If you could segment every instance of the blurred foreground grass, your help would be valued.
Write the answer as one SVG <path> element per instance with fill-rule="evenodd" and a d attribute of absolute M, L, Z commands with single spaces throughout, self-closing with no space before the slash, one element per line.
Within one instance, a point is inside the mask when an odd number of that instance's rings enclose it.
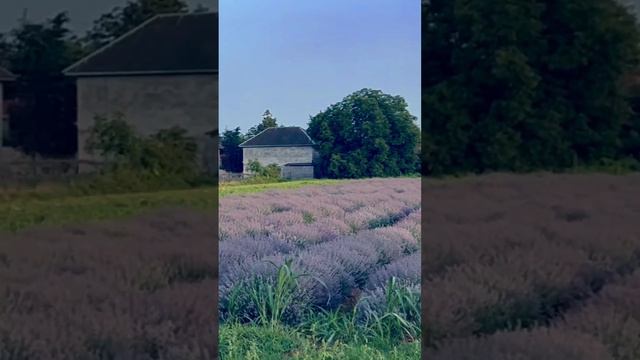
<path fill-rule="evenodd" d="M 138 214 L 148 210 L 166 207 L 187 207 L 205 209 L 213 209 L 217 206 L 216 187 L 183 190 L 163 191 L 149 193 L 142 193 L 84 196 L 51 197 L 40 199 L 18 197 L 0 202 L 0 231 L 16 231 L 36 225 L 44 225 L 63 224 L 101 220 L 120 218 Z"/>
<path fill-rule="evenodd" d="M 375 342 L 365 343 L 316 343 L 310 338 L 300 333 L 297 329 L 283 326 L 274 327 L 251 325 L 224 325 L 220 327 L 219 344 L 220 360 L 242 360 L 247 359 L 264 360 L 289 359 L 312 360 L 340 359 L 345 360 L 358 360 L 362 359 L 375 360 L 402 360 L 419 359 L 421 350 L 420 342 L 406 343 L 396 346 L 389 346 Z"/>

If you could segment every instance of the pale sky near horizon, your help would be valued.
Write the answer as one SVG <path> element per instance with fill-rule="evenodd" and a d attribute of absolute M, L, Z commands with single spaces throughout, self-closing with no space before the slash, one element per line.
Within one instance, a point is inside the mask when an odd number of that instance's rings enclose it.
<path fill-rule="evenodd" d="M 281 125 L 306 127 L 310 116 L 314 115 L 353 92 L 363 88 L 379 89 L 386 93 L 404 97 L 408 103 L 410 112 L 420 120 L 420 0 L 336 0 L 314 1 L 284 0 L 219 0 L 220 22 L 220 130 L 239 127 L 244 131 L 260 122 L 263 111 L 269 109 Z"/>

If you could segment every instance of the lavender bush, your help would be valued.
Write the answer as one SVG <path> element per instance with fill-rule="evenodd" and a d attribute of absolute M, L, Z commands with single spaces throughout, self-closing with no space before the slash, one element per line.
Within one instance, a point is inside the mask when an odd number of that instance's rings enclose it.
<path fill-rule="evenodd" d="M 424 180 L 427 202 L 422 210 L 424 215 L 422 225 L 428 232 L 422 253 L 422 283 L 425 320 L 423 354 L 433 359 L 516 359 L 640 359 L 640 302 L 639 277 L 640 261 L 640 191 L 638 174 L 625 176 L 536 174 L 524 175 L 491 174 L 492 175 L 443 180 Z M 376 273 L 369 278 L 373 283 Z"/>
<path fill-rule="evenodd" d="M 394 276 L 400 278 L 399 284 L 419 293 L 419 278 L 420 264 L 417 260 L 420 247 L 420 179 L 372 179 L 355 181 L 335 186 L 309 187 L 294 191 L 275 191 L 222 198 L 220 203 L 219 314 L 222 321 L 255 321 L 259 312 L 253 300 L 245 294 L 257 278 L 267 283 L 274 280 L 280 266 L 290 261 L 292 271 L 300 276 L 294 294 L 282 320 L 289 323 L 300 323 L 309 311 L 353 308 L 366 296 L 376 298 L 374 290 L 383 291 L 385 285 L 379 285 Z M 385 308 L 368 306 L 367 311 L 381 311 Z M 367 290 L 367 284 L 377 284 Z"/>

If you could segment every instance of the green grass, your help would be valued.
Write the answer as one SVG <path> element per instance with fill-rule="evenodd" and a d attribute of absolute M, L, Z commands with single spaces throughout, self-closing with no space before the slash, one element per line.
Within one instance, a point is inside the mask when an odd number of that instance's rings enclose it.
<path fill-rule="evenodd" d="M 307 186 L 318 185 L 334 185 L 348 181 L 348 180 L 317 179 L 316 179 L 308 180 L 288 181 L 267 183 L 255 184 L 248 184 L 240 182 L 232 183 L 234 182 L 220 184 L 220 196 L 236 195 L 252 193 L 270 190 L 292 190 Z"/>
<path fill-rule="evenodd" d="M 57 225 L 122 218 L 138 214 L 158 208 L 178 206 L 207 210 L 217 207 L 216 195 L 217 187 L 205 187 L 182 190 L 168 190 L 162 191 L 99 195 L 84 195 L 69 191 L 64 187 L 57 185 L 34 190 L 30 189 L 0 194 L 0 231 L 16 231 L 38 225 Z M 219 189 L 219 196 L 253 193 L 262 191 L 296 189 L 311 185 L 327 185 L 336 184 L 343 181 L 335 180 L 306 180 L 302 181 L 281 182 L 262 184 L 222 184 Z"/>
<path fill-rule="evenodd" d="M 419 294 L 414 293 L 394 278 L 389 281 L 385 290 L 385 307 L 382 312 L 366 307 L 359 312 L 355 306 L 350 310 L 340 308 L 328 311 L 311 306 L 307 306 L 303 320 L 285 324 L 284 316 L 288 307 L 292 305 L 298 284 L 298 277 L 312 275 L 293 271 L 290 260 L 277 267 L 275 279 L 256 277 L 234 290 L 248 292 L 251 304 L 257 311 L 257 317 L 251 318 L 233 311 L 241 310 L 236 297 L 225 300 L 228 314 L 223 317 L 220 333 L 220 359 L 280 359 L 285 358 L 310 359 L 419 359 L 420 349 L 420 309 Z M 248 324 L 242 324 L 241 320 L 251 320 Z M 363 316 L 358 320 L 358 312 Z"/>
<path fill-rule="evenodd" d="M 367 343 L 348 343 L 338 342 L 332 343 L 314 342 L 311 337 L 306 336 L 296 329 L 283 326 L 266 326 L 230 324 L 220 326 L 219 339 L 220 360 L 261 359 L 269 360 L 274 359 L 300 359 L 309 360 L 332 359 L 357 360 L 361 359 L 374 360 L 389 359 L 393 360 L 420 359 L 420 342 L 406 343 L 394 346 L 389 346 L 382 343 L 371 342 Z"/>
<path fill-rule="evenodd" d="M 216 187 L 195 189 L 167 191 L 148 193 L 119 194 L 109 195 L 81 196 L 52 197 L 40 199 L 28 197 L 24 198 L 16 198 L 0 203 L 0 231 L 15 231 L 37 225 L 53 225 L 82 222 L 120 218 L 138 214 L 149 210 L 163 207 L 182 206 L 203 209 L 213 209 L 217 206 L 216 199 Z"/>

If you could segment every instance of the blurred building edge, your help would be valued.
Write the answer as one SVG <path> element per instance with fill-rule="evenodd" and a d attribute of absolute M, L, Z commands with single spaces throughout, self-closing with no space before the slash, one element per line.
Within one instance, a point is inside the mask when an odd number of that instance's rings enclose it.
<path fill-rule="evenodd" d="M 8 111 L 6 111 L 5 95 L 4 88 L 4 84 L 14 81 L 16 77 L 8 70 L 4 68 L 0 67 L 0 148 L 5 145 L 5 140 L 8 129 Z"/>
<path fill-rule="evenodd" d="M 218 137 L 210 134 L 217 133 L 218 121 L 218 14 L 214 12 L 184 14 L 164 14 L 153 17 L 131 31 L 64 70 L 65 74 L 76 78 L 77 94 L 78 161 L 100 161 L 86 151 L 86 141 L 97 116 L 111 116 L 119 112 L 141 135 L 150 135 L 160 130 L 178 126 L 186 130 L 188 134 L 197 140 L 199 148 L 199 162 L 205 171 L 216 175 L 218 166 L 217 147 Z M 81 166 L 79 172 L 93 171 L 91 167 Z"/>
<path fill-rule="evenodd" d="M 299 127 L 274 127 L 266 129 L 255 136 L 239 145 L 242 149 L 243 169 L 243 174 L 247 176 L 251 176 L 251 171 L 249 167 L 250 162 L 257 161 L 264 166 L 274 164 L 279 166 L 281 170 L 281 176 L 285 179 L 303 179 L 315 177 L 315 168 L 318 158 L 318 153 L 315 148 L 316 145 L 308 135 L 305 130 Z"/>

